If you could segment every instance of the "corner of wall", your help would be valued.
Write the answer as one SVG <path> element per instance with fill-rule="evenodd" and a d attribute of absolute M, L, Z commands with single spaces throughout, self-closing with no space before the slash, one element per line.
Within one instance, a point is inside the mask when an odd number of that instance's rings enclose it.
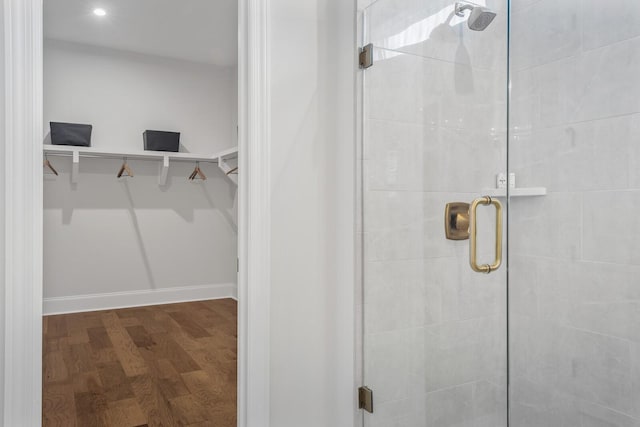
<path fill-rule="evenodd" d="M 4 87 L 5 83 L 4 72 L 5 59 L 4 54 L 4 9 L 0 6 L 0 101 L 0 129 L 5 130 L 5 106 L 4 102 L 5 98 L 5 92 Z M 4 328 L 5 322 L 4 307 L 3 302 L 0 306 L 0 425 L 4 417 Z M 4 242 L 4 217 L 5 213 L 4 204 L 5 197 L 4 196 L 5 187 L 4 172 L 4 164 L 0 164 L 0 242 Z M 4 277 L 5 265 L 4 246 L 0 244 L 0 301 L 5 302 L 4 294 L 5 290 Z M 4 131 L 0 135 L 0 159 L 4 159 Z"/>

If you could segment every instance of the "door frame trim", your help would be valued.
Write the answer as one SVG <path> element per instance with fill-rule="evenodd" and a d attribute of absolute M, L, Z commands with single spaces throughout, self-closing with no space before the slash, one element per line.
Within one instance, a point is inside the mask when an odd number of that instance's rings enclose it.
<path fill-rule="evenodd" d="M 5 209 L 4 230 L 5 270 L 2 278 L 5 289 L 4 366 L 3 398 L 3 425 L 41 426 L 42 387 L 43 211 L 42 135 L 43 131 L 43 0 L 3 0 L 5 118 L 5 129 L 1 147 L 5 152 L 4 171 Z M 238 104 L 239 142 L 238 231 L 239 265 L 238 290 L 238 427 L 269 427 L 269 306 L 270 284 L 270 202 L 269 65 L 268 35 L 269 0 L 239 0 Z"/>
<path fill-rule="evenodd" d="M 270 144 L 269 37 L 269 20 L 270 0 L 241 0 L 239 8 L 239 113 L 239 248 L 238 320 L 238 427 L 268 427 L 270 422 L 269 410 L 270 378 L 270 307 L 271 225 Z"/>
<path fill-rule="evenodd" d="M 4 166 L 5 198 L 4 203 L 5 259 L 4 290 L 5 294 L 4 309 L 4 425 L 28 425 L 37 426 L 41 424 L 41 410 L 32 410 L 42 406 L 42 269 L 43 238 L 42 219 L 43 215 L 42 200 L 43 191 L 42 148 L 42 59 L 42 0 L 4 0 L 4 83 L 5 97 Z"/>

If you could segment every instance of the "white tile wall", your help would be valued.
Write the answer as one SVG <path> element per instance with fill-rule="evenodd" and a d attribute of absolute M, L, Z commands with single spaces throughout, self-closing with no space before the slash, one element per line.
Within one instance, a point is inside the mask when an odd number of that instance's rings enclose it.
<path fill-rule="evenodd" d="M 542 198 L 514 200 L 511 205 L 509 287 L 510 291 L 511 425 L 516 427 L 579 426 L 640 427 L 640 217 L 636 214 L 640 208 L 640 82 L 640 3 L 632 0 L 599 1 L 595 0 L 512 0 L 512 83 L 510 164 L 521 186 L 546 186 L 551 194 Z"/>

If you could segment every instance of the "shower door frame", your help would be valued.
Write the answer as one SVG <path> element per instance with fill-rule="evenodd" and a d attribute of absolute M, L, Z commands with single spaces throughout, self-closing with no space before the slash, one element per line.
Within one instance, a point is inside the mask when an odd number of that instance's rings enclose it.
<path fill-rule="evenodd" d="M 4 328 L 4 369 L 0 384 L 3 389 L 0 424 L 10 426 L 26 425 L 39 426 L 42 421 L 42 347 L 43 255 L 42 109 L 43 91 L 43 0 L 3 0 L 4 49 L 3 54 L 5 127 L 0 149 L 5 154 L 3 176 L 4 216 L 4 260 L 0 260 L 3 275 L 5 316 Z M 239 166 L 238 207 L 238 255 L 241 260 L 238 278 L 238 427 L 269 426 L 269 306 L 270 284 L 270 147 L 268 120 L 269 98 L 269 35 L 268 30 L 269 0 L 239 0 L 238 43 Z"/>
<path fill-rule="evenodd" d="M 365 283 L 364 240 L 362 235 L 363 229 L 356 232 L 356 247 L 358 264 L 356 265 L 355 292 L 356 296 L 355 321 L 356 338 L 355 343 L 356 352 L 355 357 L 355 393 L 358 406 L 362 405 L 358 396 L 360 388 L 366 386 L 364 371 L 365 343 L 365 314 L 364 301 Z M 357 161 L 356 195 L 357 207 L 354 222 L 364 228 L 364 174 L 363 156 L 365 132 L 365 97 L 366 67 L 360 66 L 355 78 L 356 95 L 356 109 L 355 138 L 357 157 L 361 156 Z M 510 325 L 509 284 L 510 280 L 509 267 L 509 223 L 511 188 L 508 183 L 505 189 L 506 193 L 504 200 L 504 229 L 504 246 L 502 250 L 502 266 L 505 270 L 505 321 L 504 330 L 506 335 L 505 376 L 505 413 L 506 427 L 511 426 L 510 407 L 510 392 L 511 388 L 510 379 L 511 372 L 510 359 Z M 506 53 L 504 66 L 506 67 L 505 80 L 506 87 L 505 108 L 505 166 L 508 178 L 510 170 L 510 154 L 509 150 L 511 133 L 510 126 L 511 80 L 511 0 L 504 0 L 506 5 L 506 33 L 505 37 Z M 365 47 L 366 34 L 365 23 L 365 10 L 378 0 L 371 1 L 367 6 L 359 8 L 360 0 L 356 0 L 356 47 L 360 53 Z M 358 407 L 355 417 L 355 425 L 359 427 L 365 427 L 365 409 Z M 375 396 L 373 402 L 375 409 Z"/>

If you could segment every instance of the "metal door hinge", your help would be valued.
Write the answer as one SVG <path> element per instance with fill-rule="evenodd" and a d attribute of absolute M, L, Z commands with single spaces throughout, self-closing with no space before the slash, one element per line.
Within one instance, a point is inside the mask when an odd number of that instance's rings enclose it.
<path fill-rule="evenodd" d="M 359 49 L 359 67 L 362 69 L 367 69 L 373 65 L 373 44 L 369 44 Z"/>
<path fill-rule="evenodd" d="M 358 388 L 359 405 L 359 409 L 363 409 L 369 413 L 373 413 L 373 393 L 371 389 L 365 386 L 363 386 Z"/>

